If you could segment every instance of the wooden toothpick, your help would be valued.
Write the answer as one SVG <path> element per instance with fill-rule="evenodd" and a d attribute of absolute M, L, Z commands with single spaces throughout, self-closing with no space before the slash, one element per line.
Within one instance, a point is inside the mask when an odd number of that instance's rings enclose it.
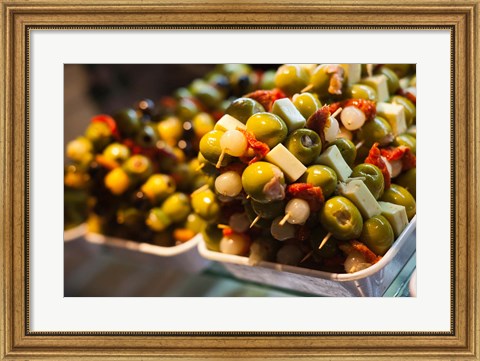
<path fill-rule="evenodd" d="M 319 250 L 325 245 L 328 240 L 332 235 L 332 234 L 330 231 L 324 238 L 320 244 L 318 248 Z"/>
<path fill-rule="evenodd" d="M 355 145 L 355 146 L 357 150 L 362 147 L 363 143 L 364 145 L 364 140 L 361 141 Z"/>
<path fill-rule="evenodd" d="M 206 183 L 205 185 L 202 186 L 191 193 L 191 197 L 192 196 L 199 193 L 204 191 L 210 188 L 209 187 Z"/>
<path fill-rule="evenodd" d="M 250 228 L 251 228 L 259 221 L 261 217 L 259 216 L 257 216 L 252 222 L 249 227 Z"/>
<path fill-rule="evenodd" d="M 291 214 L 290 212 L 287 212 L 283 218 L 279 223 L 280 226 L 282 226 L 286 223 L 289 218 L 290 218 Z"/>
<path fill-rule="evenodd" d="M 330 116 L 334 118 L 344 109 L 340 107 L 340 108 L 337 109 L 337 110 Z"/>
<path fill-rule="evenodd" d="M 220 168 L 222 163 L 225 156 L 225 155 L 227 148 L 223 148 L 221 153 L 217 162 L 216 167 L 216 168 Z"/>

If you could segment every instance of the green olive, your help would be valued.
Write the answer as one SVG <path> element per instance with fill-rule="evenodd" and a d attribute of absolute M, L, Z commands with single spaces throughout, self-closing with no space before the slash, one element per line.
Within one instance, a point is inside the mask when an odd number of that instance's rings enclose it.
<path fill-rule="evenodd" d="M 115 195 L 121 195 L 130 187 L 131 183 L 130 179 L 127 173 L 121 168 L 115 168 L 108 173 L 105 177 L 104 182 L 106 187 Z"/>
<path fill-rule="evenodd" d="M 83 137 L 79 137 L 74 140 L 69 142 L 67 146 L 66 152 L 68 157 L 74 161 L 85 165 L 89 163 L 93 158 L 93 146 L 91 142 L 87 138 Z"/>
<path fill-rule="evenodd" d="M 175 192 L 176 186 L 175 182 L 171 176 L 163 174 L 155 174 L 150 176 L 146 182 L 142 185 L 140 189 L 150 200 L 153 204 L 157 204 Z"/>
<path fill-rule="evenodd" d="M 408 219 L 411 220 L 415 216 L 416 212 L 416 203 L 414 198 L 407 189 L 399 185 L 395 184 L 391 184 L 390 188 L 386 190 L 383 195 L 379 200 L 392 203 L 399 205 L 401 205 L 405 207 Z"/>
<path fill-rule="evenodd" d="M 133 155 L 124 162 L 123 167 L 126 173 L 134 180 L 146 180 L 153 172 L 153 167 L 150 159 L 142 155 Z"/>
<path fill-rule="evenodd" d="M 103 152 L 103 156 L 108 160 L 122 164 L 124 162 L 130 157 L 130 151 L 128 147 L 122 144 L 118 143 L 112 143 L 105 148 Z"/>
<path fill-rule="evenodd" d="M 201 155 L 209 162 L 214 165 L 216 165 L 222 152 L 222 149 L 220 145 L 220 139 L 224 132 L 217 130 L 212 130 L 203 136 L 200 141 L 199 148 Z M 223 160 L 221 164 L 222 167 L 228 165 L 232 159 L 231 155 L 225 154 Z"/>
<path fill-rule="evenodd" d="M 331 196 L 336 189 L 337 183 L 337 176 L 335 171 L 331 168 L 327 166 L 323 165 L 313 165 L 308 167 L 306 171 L 302 176 L 298 182 L 313 184 L 311 185 L 321 187 L 324 198 L 326 199 Z"/>
<path fill-rule="evenodd" d="M 229 77 L 231 87 L 233 95 L 240 96 L 249 93 L 255 90 L 255 86 L 258 82 L 258 75 L 254 71 L 249 73 L 238 73 L 234 74 Z"/>
<path fill-rule="evenodd" d="M 199 112 L 199 108 L 196 102 L 194 102 L 191 98 L 187 97 L 182 97 L 179 101 L 175 109 L 175 113 L 182 121 L 190 120 Z"/>
<path fill-rule="evenodd" d="M 190 85 L 190 90 L 194 96 L 198 98 L 201 102 L 207 106 L 207 107 L 212 108 L 219 104 L 223 98 L 222 94 L 217 88 L 212 85 L 201 79 L 198 79 L 193 81 Z"/>
<path fill-rule="evenodd" d="M 391 69 L 387 67 L 383 66 L 382 65 L 375 73 L 377 74 L 381 74 L 385 75 L 387 79 L 387 83 L 389 94 L 395 94 L 397 90 L 398 90 L 400 86 L 399 83 L 399 79 L 396 73 Z"/>
<path fill-rule="evenodd" d="M 276 166 L 267 162 L 259 161 L 261 162 L 256 162 L 248 166 L 244 171 L 242 175 L 242 186 L 246 193 L 254 200 L 261 203 L 267 203 L 273 201 L 283 200 L 285 197 L 285 181 L 283 172 Z"/>
<path fill-rule="evenodd" d="M 340 240 L 347 240 L 358 239 L 362 231 L 363 225 L 363 219 L 357 207 L 348 199 L 342 196 L 336 196 L 327 200 L 324 206 L 320 212 L 320 224 L 337 239 Z"/>
<path fill-rule="evenodd" d="M 108 145 L 111 140 L 112 133 L 109 127 L 106 123 L 100 122 L 94 122 L 90 123 L 85 132 L 85 137 L 90 140 L 97 153 L 98 152 L 101 151 Z"/>
<path fill-rule="evenodd" d="M 206 134 L 210 131 L 214 129 L 215 122 L 213 118 L 209 113 L 202 112 L 200 113 L 199 113 L 193 118 L 192 123 L 193 128 L 195 135 L 199 138 Z"/>
<path fill-rule="evenodd" d="M 288 133 L 288 129 L 285 123 L 281 118 L 274 114 L 265 112 L 261 112 L 253 115 L 247 120 L 246 125 L 247 130 L 251 132 L 255 135 L 256 139 L 267 144 L 271 149 L 280 143 L 284 141 Z"/>
<path fill-rule="evenodd" d="M 393 142 L 394 145 L 398 146 L 402 145 L 407 147 L 411 150 L 413 154 L 416 154 L 416 138 L 409 134 L 403 133 L 405 134 L 401 134 L 396 137 L 395 138 Z"/>
<path fill-rule="evenodd" d="M 188 196 L 183 193 L 178 192 L 169 196 L 163 203 L 161 208 L 164 213 L 174 222 L 181 222 L 185 220 L 191 211 L 190 200 Z"/>
<path fill-rule="evenodd" d="M 131 108 L 125 108 L 116 113 L 113 117 L 120 132 L 122 136 L 127 137 L 133 137 L 137 133 L 141 126 L 141 121 L 138 116 L 136 111 Z"/>
<path fill-rule="evenodd" d="M 295 106 L 303 116 L 307 119 L 316 111 L 322 107 L 322 105 L 316 94 L 305 92 L 306 93 L 296 94 L 293 97 L 293 102 Z"/>
<path fill-rule="evenodd" d="M 345 161 L 350 167 L 352 167 L 355 161 L 357 153 L 357 151 L 356 147 L 354 143 L 348 139 L 344 138 L 338 138 L 332 142 L 329 143 L 327 147 L 329 147 L 333 145 L 336 145 Z"/>
<path fill-rule="evenodd" d="M 220 64 L 215 67 L 215 71 L 223 74 L 229 76 L 236 74 L 244 74 L 249 73 L 253 70 L 252 69 L 248 64 L 236 63 L 229 63 L 225 64 Z"/>
<path fill-rule="evenodd" d="M 318 134 L 315 131 L 304 128 L 293 131 L 286 140 L 285 145 L 288 150 L 301 162 L 305 165 L 312 163 L 320 154 L 322 147 L 322 142 Z"/>
<path fill-rule="evenodd" d="M 285 213 L 285 201 L 283 200 L 278 201 L 274 201 L 267 203 L 262 203 L 252 200 L 251 203 L 253 209 L 256 214 L 261 217 L 267 219 L 273 219 Z"/>
<path fill-rule="evenodd" d="M 259 215 L 257 214 L 253 208 L 253 204 L 248 201 L 243 204 L 245 205 L 244 206 L 245 212 L 250 222 L 254 222 L 255 220 L 255 223 L 253 227 L 262 229 L 266 230 L 267 228 L 269 231 L 272 222 L 271 219 L 259 217 L 261 218 L 257 219 Z"/>
<path fill-rule="evenodd" d="M 298 93 L 307 86 L 309 79 L 309 74 L 305 68 L 297 64 L 286 64 L 279 67 L 275 75 L 275 86 L 280 89 L 285 93 L 290 96 L 296 93 Z"/>
<path fill-rule="evenodd" d="M 382 66 L 391 70 L 396 74 L 398 78 L 402 78 L 406 76 L 410 71 L 412 69 L 411 64 L 386 64 Z"/>
<path fill-rule="evenodd" d="M 386 218 L 381 215 L 377 215 L 365 221 L 364 223 L 362 232 L 359 238 L 360 241 L 366 244 L 368 248 L 376 254 L 382 256 L 389 250 L 393 243 L 394 239 L 394 235 L 393 230 L 390 224 Z"/>
<path fill-rule="evenodd" d="M 163 140 L 171 146 L 176 145 L 178 141 L 182 136 L 184 131 L 183 126 L 183 122 L 177 117 L 172 116 L 162 120 L 158 123 L 157 128 L 158 134 L 162 140 Z"/>
<path fill-rule="evenodd" d="M 393 96 L 391 99 L 391 103 L 399 105 L 402 105 L 404 108 L 405 118 L 407 126 L 408 127 L 413 124 L 416 118 L 416 106 L 410 100 L 405 97 L 401 96 Z"/>
<path fill-rule="evenodd" d="M 200 233 L 204 230 L 207 225 L 206 221 L 198 215 L 195 213 L 190 213 L 187 217 L 187 218 L 184 225 L 185 228 L 191 230 L 196 233 Z"/>
<path fill-rule="evenodd" d="M 373 101 L 377 101 L 377 94 L 374 88 L 371 87 L 365 84 L 354 84 L 346 90 L 346 94 L 348 98 L 363 99 Z"/>
<path fill-rule="evenodd" d="M 143 213 L 139 210 L 130 206 L 129 208 L 122 208 L 117 211 L 117 223 L 124 225 L 131 229 L 135 229 L 140 230 L 144 225 L 145 218 Z"/>
<path fill-rule="evenodd" d="M 220 206 L 216 199 L 214 192 L 209 189 L 192 194 L 191 198 L 191 202 L 194 212 L 207 221 L 213 221 L 219 216 L 220 212 Z"/>
<path fill-rule="evenodd" d="M 152 208 L 149 213 L 147 217 L 145 222 L 149 229 L 157 232 L 161 232 L 167 229 L 171 225 L 172 221 L 168 215 L 160 208 Z"/>
<path fill-rule="evenodd" d="M 150 148 L 155 146 L 159 138 L 155 123 L 148 123 L 143 125 L 137 133 L 135 137 L 135 143 L 142 147 L 146 148 Z"/>
<path fill-rule="evenodd" d="M 416 198 L 416 168 L 412 168 L 401 174 L 396 178 L 395 179 L 396 184 L 397 184 L 403 187 L 415 198 Z"/>
<path fill-rule="evenodd" d="M 202 232 L 203 239 L 205 243 L 207 248 L 210 250 L 218 252 L 220 251 L 219 245 L 222 238 L 223 238 L 223 234 L 222 230 L 218 228 L 216 224 L 211 224 L 206 226 L 204 230 Z"/>
<path fill-rule="evenodd" d="M 230 115 L 245 124 L 250 117 L 256 113 L 265 112 L 264 107 L 259 103 L 253 99 L 249 98 L 238 98 L 232 102 L 226 110 L 225 113 Z"/>
<path fill-rule="evenodd" d="M 364 146 L 370 148 L 376 141 L 382 146 L 390 144 L 394 138 L 392 129 L 388 121 L 381 117 L 377 116 L 372 120 L 368 121 L 358 130 L 358 138 L 364 141 Z"/>
<path fill-rule="evenodd" d="M 260 85 L 259 88 L 265 90 L 271 90 L 275 88 L 275 79 L 276 71 L 272 70 L 268 70 L 263 73 L 260 81 Z"/>
<path fill-rule="evenodd" d="M 363 178 L 363 181 L 374 197 L 378 199 L 383 195 L 384 191 L 384 178 L 382 173 L 378 167 L 372 164 L 366 163 L 362 163 L 353 168 L 353 171 L 350 177 L 354 178 L 358 177 Z"/>

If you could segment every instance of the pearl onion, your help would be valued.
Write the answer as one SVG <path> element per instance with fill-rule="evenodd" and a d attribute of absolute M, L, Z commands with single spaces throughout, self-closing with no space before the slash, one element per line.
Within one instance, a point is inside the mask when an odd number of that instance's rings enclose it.
<path fill-rule="evenodd" d="M 294 198 L 287 203 L 285 210 L 285 212 L 291 214 L 287 220 L 288 223 L 293 224 L 304 224 L 310 215 L 310 210 L 308 202 L 302 199 L 298 198 Z"/>
<path fill-rule="evenodd" d="M 241 233 L 248 231 L 251 222 L 250 221 L 246 213 L 235 213 L 230 217 L 229 221 L 229 225 L 233 230 L 234 232 Z"/>
<path fill-rule="evenodd" d="M 393 160 L 389 161 L 391 165 L 392 170 L 391 174 L 391 178 L 397 177 L 401 172 L 402 170 L 402 162 L 399 158 L 398 160 Z"/>
<path fill-rule="evenodd" d="M 287 222 L 283 226 L 278 223 L 282 220 L 283 216 L 281 216 L 274 219 L 271 225 L 271 235 L 276 239 L 280 241 L 282 241 L 290 239 L 295 237 L 296 231 L 295 226 Z"/>
<path fill-rule="evenodd" d="M 221 136 L 220 141 L 220 147 L 228 154 L 237 157 L 243 156 L 247 149 L 247 141 L 244 135 L 240 131 L 236 130 L 228 130 Z"/>
<path fill-rule="evenodd" d="M 324 132 L 325 140 L 328 142 L 332 142 L 336 139 L 338 134 L 340 130 L 338 121 L 333 117 L 329 117 L 329 122 L 327 122 L 327 126 L 325 127 Z"/>
<path fill-rule="evenodd" d="M 354 106 L 346 106 L 342 111 L 340 115 L 341 120 L 346 129 L 351 131 L 356 130 L 363 126 L 366 120 L 366 117 L 363 111 Z"/>
<path fill-rule="evenodd" d="M 386 158 L 382 156 L 381 158 L 382 158 L 386 165 L 387 170 L 390 175 L 391 179 L 392 178 L 393 170 L 392 165 Z"/>
<path fill-rule="evenodd" d="M 216 178 L 215 183 L 215 188 L 217 192 L 221 195 L 230 197 L 234 197 L 238 195 L 242 190 L 242 183 L 240 175 L 234 171 L 228 171 L 223 173 Z"/>
<path fill-rule="evenodd" d="M 353 135 L 351 131 L 347 130 L 344 126 L 340 126 L 340 131 L 337 136 L 337 138 L 345 138 L 351 141 L 353 140 Z"/>
<path fill-rule="evenodd" d="M 346 272 L 349 273 L 353 273 L 367 268 L 371 266 L 371 264 L 367 262 L 366 261 L 365 257 L 360 253 L 356 251 L 352 251 L 347 257 L 344 263 L 344 267 Z"/>
<path fill-rule="evenodd" d="M 243 255 L 247 253 L 249 249 L 250 245 L 250 241 L 248 237 L 242 234 L 237 233 L 233 233 L 227 237 L 223 237 L 220 242 L 219 246 L 220 252 L 233 255 Z"/>

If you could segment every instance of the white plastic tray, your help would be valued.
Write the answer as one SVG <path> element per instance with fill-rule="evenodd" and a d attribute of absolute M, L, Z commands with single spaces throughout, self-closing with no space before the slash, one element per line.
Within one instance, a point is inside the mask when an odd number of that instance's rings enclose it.
<path fill-rule="evenodd" d="M 127 262 L 141 263 L 147 266 L 160 267 L 167 269 L 177 269 L 185 273 L 195 273 L 201 271 L 211 262 L 200 256 L 198 249 L 198 244 L 202 239 L 200 235 L 197 235 L 190 240 L 180 245 L 169 247 L 165 247 L 118 238 L 106 236 L 98 233 L 87 232 L 85 238 L 88 242 L 99 245 L 105 246 L 112 255 L 124 258 Z"/>
<path fill-rule="evenodd" d="M 69 242 L 82 237 L 86 234 L 87 230 L 87 226 L 85 222 L 73 228 L 64 231 L 64 240 L 65 242 Z"/>
<path fill-rule="evenodd" d="M 381 297 L 411 257 L 416 247 L 416 216 L 415 216 L 390 249 L 378 263 L 364 270 L 349 274 L 332 273 L 269 262 L 261 262 L 256 266 L 249 265 L 247 257 L 230 255 L 208 250 L 203 239 L 198 245 L 199 251 L 202 256 L 208 259 L 219 262 L 236 277 L 240 279 L 317 295 L 341 297 L 357 296 L 372 297 Z"/>

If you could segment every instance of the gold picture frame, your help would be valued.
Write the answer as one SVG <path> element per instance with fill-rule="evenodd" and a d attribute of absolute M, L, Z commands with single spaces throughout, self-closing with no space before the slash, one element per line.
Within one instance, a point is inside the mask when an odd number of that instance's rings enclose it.
<path fill-rule="evenodd" d="M 140 3 L 129 0 L 95 2 L 86 0 L 67 1 L 21 0 L 16 1 L 0 0 L 2 11 L 1 33 L 2 49 L 0 64 L 3 80 L 0 101 L 1 128 L 0 219 L 2 226 L 0 249 L 2 271 L 0 279 L 1 292 L 0 313 L 0 359 L 95 359 L 116 360 L 125 358 L 140 359 L 204 359 L 209 358 L 230 359 L 292 358 L 341 360 L 352 359 L 366 360 L 379 359 L 437 359 L 480 360 L 479 279 L 478 269 L 480 249 L 479 219 L 476 206 L 479 201 L 480 188 L 477 180 L 480 147 L 478 138 L 480 101 L 479 58 L 479 1 L 433 1 L 423 0 L 401 3 L 388 0 L 376 1 L 307 1 L 301 2 L 269 0 L 263 2 L 223 1 L 207 0 L 201 3 L 186 0 L 174 2 L 146 0 Z M 175 333 L 123 332 L 94 333 L 90 332 L 33 332 L 29 330 L 28 289 L 28 238 L 28 156 L 29 152 L 28 45 L 29 29 L 45 27 L 63 28 L 94 27 L 144 28 L 169 25 L 178 28 L 195 26 L 216 29 L 239 27 L 271 28 L 302 28 L 315 27 L 385 29 L 390 28 L 427 29 L 449 29 L 452 35 L 453 62 L 452 93 L 452 124 L 454 131 L 452 196 L 455 200 L 452 239 L 452 328 L 450 332 L 381 332 L 331 333 L 299 332 L 295 333 L 241 332 L 179 332 Z"/>

